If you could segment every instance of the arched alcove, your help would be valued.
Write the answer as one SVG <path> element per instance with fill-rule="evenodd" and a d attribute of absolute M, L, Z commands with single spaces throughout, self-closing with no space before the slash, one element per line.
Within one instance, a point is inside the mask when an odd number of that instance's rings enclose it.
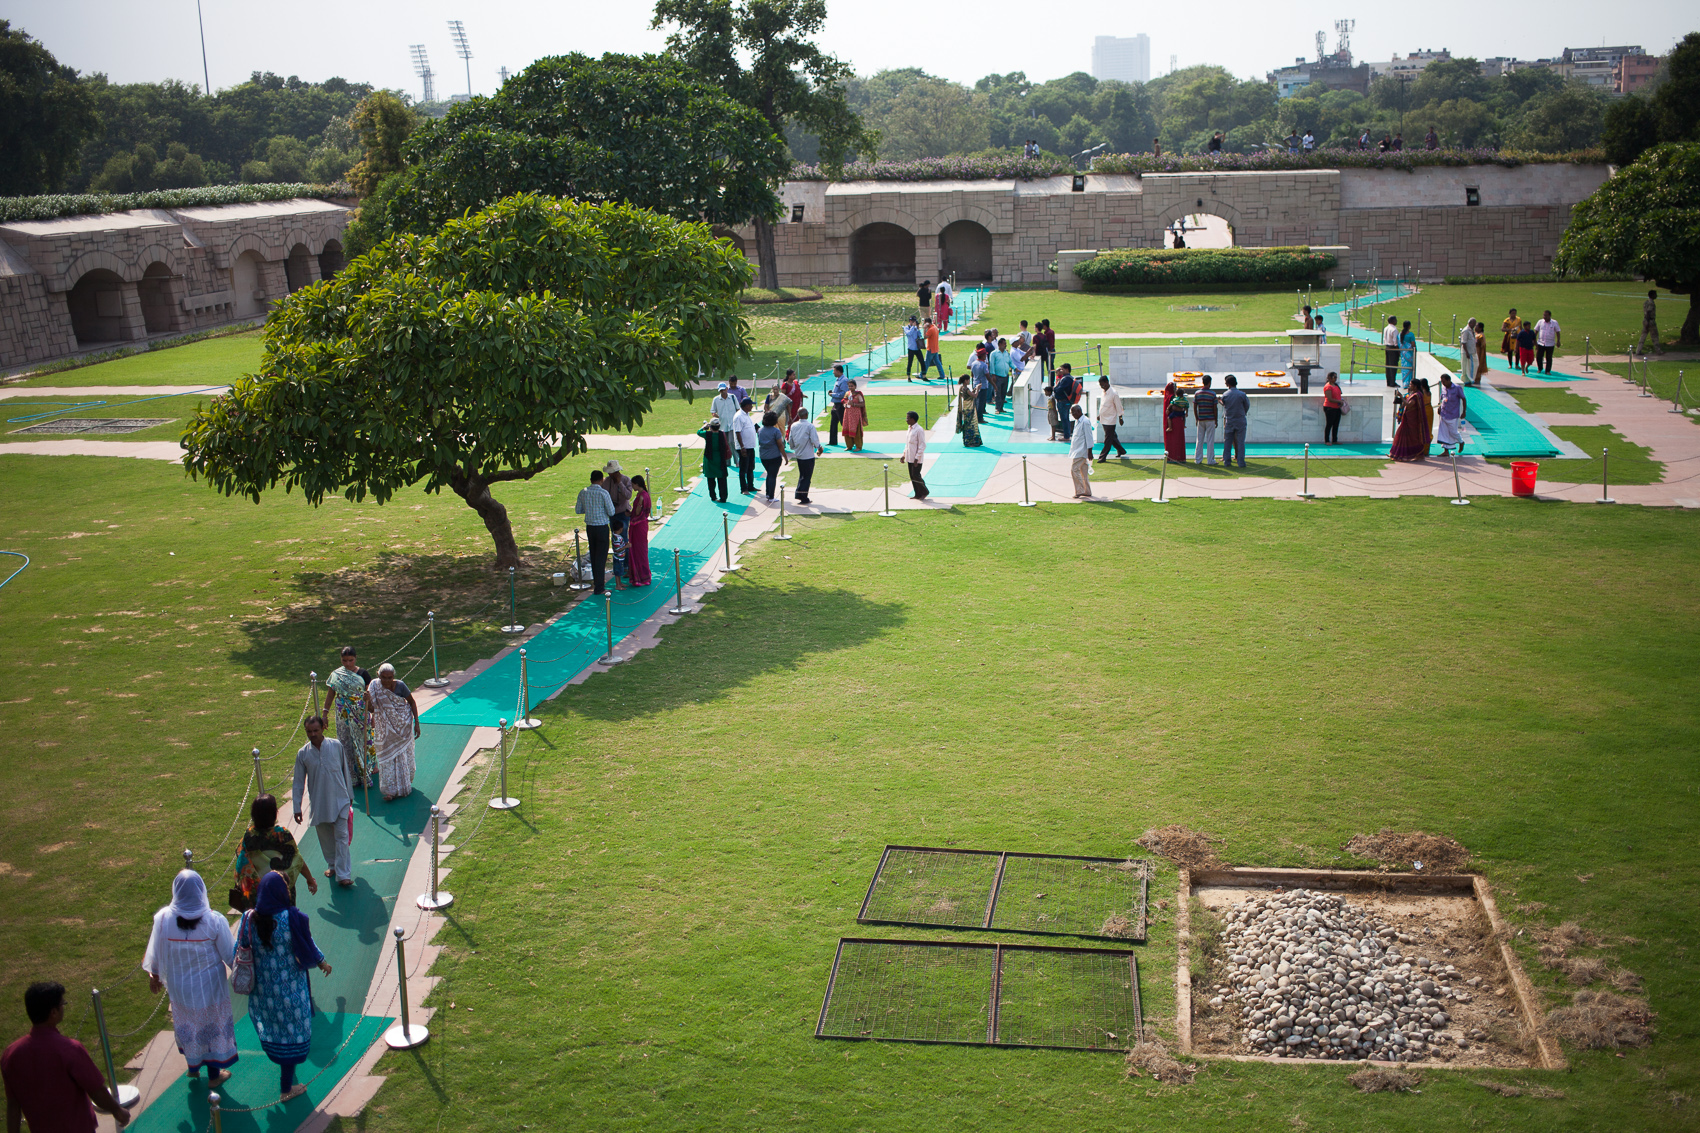
<path fill-rule="evenodd" d="M 715 238 L 729 241 L 741 254 L 748 256 L 748 249 L 744 240 L 730 227 L 723 225 L 713 225 L 710 232 Z"/>
<path fill-rule="evenodd" d="M 155 262 L 148 267 L 137 286 L 146 330 L 149 335 L 169 332 L 174 329 L 176 323 L 171 284 L 172 278 L 169 266 L 161 262 Z"/>
<path fill-rule="evenodd" d="M 876 222 L 858 229 L 850 239 L 851 283 L 913 283 L 915 279 L 915 239 L 911 232 L 895 224 Z"/>
<path fill-rule="evenodd" d="M 989 282 L 993 277 L 993 255 L 991 234 L 984 226 L 972 220 L 958 220 L 945 227 L 938 236 L 941 253 L 941 271 L 947 277 L 954 273 L 958 281 Z"/>
<path fill-rule="evenodd" d="M 123 298 L 124 280 L 114 272 L 106 269 L 94 269 L 84 273 L 67 294 L 67 303 L 71 317 L 73 332 L 80 347 L 99 342 L 117 341 L 124 339 Z"/>
<path fill-rule="evenodd" d="M 234 313 L 239 318 L 265 314 L 266 302 L 261 290 L 260 268 L 263 260 L 259 252 L 250 250 L 242 253 L 232 264 L 232 290 L 234 294 Z"/>
<path fill-rule="evenodd" d="M 1191 213 L 1171 222 L 1163 231 L 1163 247 L 1176 247 L 1176 235 L 1181 235 L 1184 240 L 1184 248 L 1228 248 L 1234 246 L 1234 235 L 1231 223 L 1225 218 L 1211 213 Z"/>
<path fill-rule="evenodd" d="M 327 241 L 318 257 L 320 279 L 330 280 L 346 266 L 346 262 L 343 248 L 339 241 L 333 239 Z"/>
<path fill-rule="evenodd" d="M 285 273 L 288 291 L 292 293 L 314 282 L 313 267 L 313 258 L 306 245 L 298 243 L 292 247 L 285 262 Z"/>

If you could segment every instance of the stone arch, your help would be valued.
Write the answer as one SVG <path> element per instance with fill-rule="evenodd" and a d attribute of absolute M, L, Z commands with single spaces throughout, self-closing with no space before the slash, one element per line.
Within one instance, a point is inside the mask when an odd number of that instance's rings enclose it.
<path fill-rule="evenodd" d="M 250 247 L 232 258 L 231 269 L 234 314 L 238 319 L 264 314 L 267 309 L 267 302 L 263 291 L 261 269 L 264 262 L 263 253 Z"/>
<path fill-rule="evenodd" d="M 74 284 L 91 271 L 105 271 L 117 276 L 121 280 L 133 281 L 139 277 L 139 271 L 137 267 L 126 262 L 109 252 L 96 250 L 87 252 L 75 259 L 63 272 L 63 279 Z"/>
<path fill-rule="evenodd" d="M 1171 205 L 1154 216 L 1156 227 L 1151 234 L 1154 247 L 1171 246 L 1168 234 L 1171 226 L 1183 218 L 1200 215 L 1220 218 L 1227 223 L 1230 246 L 1237 244 L 1239 235 L 1242 231 L 1240 210 L 1218 198 L 1196 195 Z"/>
<path fill-rule="evenodd" d="M 126 278 L 143 279 L 154 264 L 163 265 L 169 275 L 176 276 L 182 274 L 182 263 L 178 252 L 162 245 L 156 244 L 144 248 L 135 258 L 133 267 L 140 270 L 140 274 L 133 274 Z"/>
<path fill-rule="evenodd" d="M 261 260 L 270 259 L 271 248 L 257 235 L 250 233 L 244 233 L 237 236 L 225 250 L 226 261 L 233 266 L 239 257 L 250 252 L 256 253 Z"/>
<path fill-rule="evenodd" d="M 940 231 L 958 221 L 973 221 L 991 233 L 1000 231 L 1007 232 L 1012 230 L 1007 220 L 1001 220 L 994 211 L 972 203 L 962 202 L 941 211 L 934 219 L 934 225 Z"/>
<path fill-rule="evenodd" d="M 287 231 L 281 243 L 283 247 L 292 249 L 297 245 L 304 245 L 308 254 L 315 254 L 311 245 L 318 242 L 309 237 L 307 230 L 298 226 Z"/>
<path fill-rule="evenodd" d="M 346 263 L 343 246 L 339 240 L 332 238 L 325 241 L 322 250 L 318 253 L 319 277 L 322 281 L 331 279 L 345 267 Z"/>
<path fill-rule="evenodd" d="M 857 229 L 850 238 L 851 283 L 913 283 L 916 277 L 915 238 L 911 230 L 890 222 L 874 222 Z"/>
<path fill-rule="evenodd" d="M 99 342 L 119 341 L 127 338 L 124 315 L 124 293 L 127 283 L 118 272 L 106 267 L 98 267 L 82 272 L 66 295 L 74 335 L 80 348 Z"/>
<path fill-rule="evenodd" d="M 316 261 L 305 243 L 295 243 L 290 249 L 287 257 L 284 262 L 285 274 L 288 292 L 292 294 L 298 290 L 316 281 L 318 276 Z"/>
<path fill-rule="evenodd" d="M 959 281 L 974 282 L 990 282 L 993 277 L 993 253 L 991 233 L 985 226 L 973 220 L 962 219 L 953 222 L 940 231 L 938 238 L 942 276 L 949 277 L 954 274 Z"/>
<path fill-rule="evenodd" d="M 144 271 L 137 287 L 146 332 L 150 335 L 164 333 L 177 329 L 179 321 L 173 299 L 173 284 L 176 277 L 170 265 L 160 260 L 155 260 Z"/>
<path fill-rule="evenodd" d="M 877 224 L 888 224 L 905 229 L 911 233 L 928 233 L 934 230 L 932 226 L 923 222 L 912 214 L 886 205 L 873 205 L 854 210 L 846 214 L 837 231 L 853 236 L 859 230 Z"/>

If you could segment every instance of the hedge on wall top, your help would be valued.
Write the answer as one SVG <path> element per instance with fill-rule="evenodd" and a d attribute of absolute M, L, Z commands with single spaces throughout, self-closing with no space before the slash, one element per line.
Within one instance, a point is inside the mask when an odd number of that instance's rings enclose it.
<path fill-rule="evenodd" d="M 1305 281 L 1337 265 L 1336 256 L 1302 247 L 1256 249 L 1121 249 L 1106 252 L 1075 265 L 1074 273 L 1090 287 L 1166 284 L 1279 283 Z"/>
<path fill-rule="evenodd" d="M 305 198 L 319 199 L 351 197 L 354 191 L 346 184 L 277 183 L 232 185 L 151 191 L 127 194 L 59 194 L 19 197 L 0 197 L 0 223 L 54 219 L 67 216 L 108 214 L 136 209 L 201 207 Z"/>

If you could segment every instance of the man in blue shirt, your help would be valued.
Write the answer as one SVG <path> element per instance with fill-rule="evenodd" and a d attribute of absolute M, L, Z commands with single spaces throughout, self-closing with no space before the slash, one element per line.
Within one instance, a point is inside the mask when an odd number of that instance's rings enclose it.
<path fill-rule="evenodd" d="M 611 525 L 615 510 L 612 498 L 602 485 L 603 473 L 599 468 L 590 472 L 590 484 L 579 493 L 574 511 L 584 516 L 594 583 L 593 596 L 605 595 L 606 562 L 611 540 Z"/>
<path fill-rule="evenodd" d="M 985 412 L 991 393 L 990 369 L 984 347 L 977 347 L 974 355 L 969 363 L 970 387 L 974 397 L 976 421 L 984 424 Z"/>
<path fill-rule="evenodd" d="M 1052 391 L 1059 423 L 1065 441 L 1072 441 L 1075 424 L 1074 418 L 1070 412 L 1079 396 L 1080 388 L 1078 380 L 1073 377 L 1071 364 L 1065 363 L 1057 369 Z"/>
<path fill-rule="evenodd" d="M 988 365 L 990 370 L 996 402 L 996 411 L 1000 414 L 1004 411 L 1005 401 L 1009 392 L 1010 378 L 1013 368 L 1013 357 L 1009 350 L 1007 338 L 998 338 L 995 350 L 988 356 Z"/>
<path fill-rule="evenodd" d="M 833 368 L 834 384 L 830 392 L 831 407 L 829 429 L 829 445 L 839 444 L 838 435 L 844 412 L 844 402 L 848 392 L 850 383 L 841 364 L 835 364 Z"/>
<path fill-rule="evenodd" d="M 1224 467 L 1236 462 L 1239 469 L 1245 469 L 1245 445 L 1247 412 L 1249 408 L 1249 396 L 1237 387 L 1237 376 L 1229 374 L 1225 380 L 1228 388 L 1221 398 L 1221 406 L 1224 434 L 1223 461 Z"/>
<path fill-rule="evenodd" d="M 902 331 L 906 345 L 906 375 L 912 382 L 914 362 L 920 361 L 923 379 L 926 379 L 927 363 L 924 347 L 924 337 L 916 316 L 910 316 Z"/>

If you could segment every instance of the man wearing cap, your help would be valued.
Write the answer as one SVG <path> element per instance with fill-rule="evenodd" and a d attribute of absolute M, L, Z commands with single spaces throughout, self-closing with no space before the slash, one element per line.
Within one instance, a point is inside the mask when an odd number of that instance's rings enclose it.
<path fill-rule="evenodd" d="M 712 400 L 710 407 L 711 414 L 719 419 L 722 429 L 730 433 L 732 420 L 738 409 L 738 401 L 731 396 L 728 384 L 723 382 L 719 384 L 717 396 Z"/>
<path fill-rule="evenodd" d="M 756 427 L 750 414 L 754 407 L 753 399 L 744 397 L 733 419 L 733 431 L 737 446 L 737 450 L 740 490 L 742 494 L 751 495 L 755 494 L 754 472 L 756 453 L 759 444 Z"/>

